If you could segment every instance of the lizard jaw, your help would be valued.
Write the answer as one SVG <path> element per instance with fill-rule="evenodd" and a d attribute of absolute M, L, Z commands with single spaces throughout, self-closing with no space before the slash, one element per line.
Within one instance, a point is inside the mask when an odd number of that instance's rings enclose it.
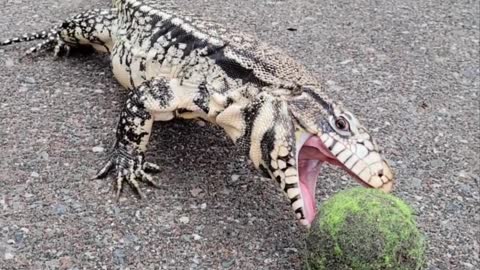
<path fill-rule="evenodd" d="M 328 157 L 320 152 L 307 145 L 313 136 L 311 134 L 304 132 L 306 133 L 297 134 L 296 154 L 299 174 L 299 181 L 300 191 L 304 206 L 303 208 L 304 212 L 304 220 L 300 220 L 302 224 L 309 227 L 315 219 L 317 207 L 315 197 L 316 183 L 321 171 L 321 167 L 324 162 L 327 161 Z"/>
<path fill-rule="evenodd" d="M 296 136 L 297 138 L 297 155 L 296 153 L 299 175 L 299 181 L 300 191 L 303 202 L 303 207 L 305 219 L 301 221 L 304 225 L 309 226 L 314 221 L 317 211 L 315 196 L 316 183 L 321 171 L 321 167 L 323 163 L 328 163 L 339 167 L 343 169 L 363 186 L 371 188 L 377 188 L 385 192 L 389 192 L 392 188 L 393 182 L 393 174 L 385 161 L 382 161 L 382 172 L 381 181 L 377 180 L 381 178 L 372 175 L 367 178 L 363 177 L 357 173 L 342 162 L 330 151 L 322 140 L 317 136 L 305 132 Z"/>

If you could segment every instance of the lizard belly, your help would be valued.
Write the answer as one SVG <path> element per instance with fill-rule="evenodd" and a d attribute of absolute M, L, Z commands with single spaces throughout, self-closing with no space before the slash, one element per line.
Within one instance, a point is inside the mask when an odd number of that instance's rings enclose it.
<path fill-rule="evenodd" d="M 115 45 L 112 51 L 111 59 L 112 67 L 112 71 L 114 76 L 120 84 L 124 87 L 131 90 L 132 86 L 130 80 L 130 75 L 128 71 L 129 66 L 126 66 L 124 59 L 124 53 L 121 53 L 122 48 L 120 46 L 122 45 Z"/>

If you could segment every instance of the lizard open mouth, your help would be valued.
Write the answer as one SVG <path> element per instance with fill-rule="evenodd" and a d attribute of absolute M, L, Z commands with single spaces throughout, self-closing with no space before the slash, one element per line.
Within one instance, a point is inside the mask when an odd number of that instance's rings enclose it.
<path fill-rule="evenodd" d="M 393 176 L 390 168 L 376 152 L 373 156 L 378 156 L 378 160 L 371 160 L 371 156 L 360 160 L 366 164 L 363 169 L 357 170 L 352 166 L 347 165 L 331 152 L 318 136 L 315 136 L 308 133 L 301 133 L 297 138 L 297 160 L 300 184 L 300 190 L 304 205 L 304 218 L 308 225 L 312 223 L 316 215 L 316 204 L 315 195 L 316 183 L 321 171 L 322 164 L 326 162 L 332 165 L 339 166 L 365 187 L 378 188 L 387 192 L 391 190 L 393 181 Z M 374 168 L 369 168 L 369 163 L 376 164 L 381 163 L 379 173 L 376 170 L 375 173 L 363 174 L 365 170 L 370 171 Z"/>

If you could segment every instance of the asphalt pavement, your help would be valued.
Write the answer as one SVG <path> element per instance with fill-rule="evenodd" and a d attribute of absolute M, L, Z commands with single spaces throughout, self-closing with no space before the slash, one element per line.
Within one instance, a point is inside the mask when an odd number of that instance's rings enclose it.
<path fill-rule="evenodd" d="M 184 121 L 156 124 L 148 155 L 149 160 L 160 165 L 162 172 L 155 177 L 163 186 L 157 190 L 145 188 L 147 199 L 139 202 L 128 188 L 118 204 L 113 201 L 113 180 L 89 180 L 104 159 L 114 139 L 114 131 L 126 93 L 113 78 L 107 57 L 97 54 L 78 54 L 55 60 L 48 54 L 18 61 L 30 44 L 0 47 L 0 269 L 300 269 L 305 231 L 296 224 L 284 195 L 270 180 L 260 178 L 222 131 L 209 125 Z M 419 226 L 428 238 L 428 269 L 480 269 L 479 162 L 479 98 L 480 76 L 479 49 L 479 1 L 406 0 L 402 1 L 345 0 L 335 1 L 232 1 L 176 1 L 181 8 L 211 17 L 220 22 L 256 35 L 262 39 L 278 46 L 313 70 L 325 84 L 328 96 L 341 101 L 371 129 L 395 171 L 398 179 L 394 193 L 410 204 L 416 210 Z M 0 0 L 0 39 L 47 28 L 78 12 L 95 7 L 109 7 L 111 1 L 77 0 Z M 357 184 L 342 172 L 328 168 L 320 176 L 317 193 L 320 202 L 338 191 Z"/>

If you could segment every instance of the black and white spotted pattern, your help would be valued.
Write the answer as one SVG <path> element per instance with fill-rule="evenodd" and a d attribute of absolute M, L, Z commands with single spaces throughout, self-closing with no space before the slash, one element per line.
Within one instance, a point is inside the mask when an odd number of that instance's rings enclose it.
<path fill-rule="evenodd" d="M 117 126 L 116 143 L 111 156 L 95 177 L 105 177 L 112 168 L 117 172 L 117 198 L 120 194 L 125 181 L 140 195 L 139 181 L 156 186 L 149 172 L 159 169 L 156 165 L 146 162 L 144 158 L 154 121 L 167 121 L 177 118 L 201 118 L 221 126 L 229 137 L 249 156 L 255 166 L 266 176 L 274 179 L 287 196 L 296 216 L 302 223 L 305 219 L 304 202 L 300 192 L 295 131 L 301 130 L 319 138 L 333 151 L 350 151 L 344 162 L 357 174 L 375 178 L 369 184 L 377 188 L 392 182 L 390 176 L 376 175 L 386 166 L 370 136 L 353 115 L 327 97 L 314 76 L 280 49 L 234 29 L 229 29 L 200 16 L 184 13 L 165 1 L 113 0 L 113 8 L 101 10 L 97 9 L 81 13 L 48 31 L 28 35 L 0 42 L 0 46 L 39 39 L 45 41 L 30 49 L 28 53 L 54 48 L 56 55 L 73 47 L 89 46 L 98 51 L 110 54 L 114 77 L 130 92 Z M 332 121 L 348 116 L 351 129 L 348 133 L 332 128 Z M 368 157 L 364 152 L 368 148 Z"/>
<path fill-rule="evenodd" d="M 110 53 L 111 48 L 113 44 L 112 33 L 116 24 L 116 15 L 114 9 L 93 9 L 79 14 L 48 30 L 35 33 L 26 34 L 15 38 L 0 41 L 0 46 L 4 46 L 16 43 L 26 42 L 36 40 L 44 40 L 26 51 L 27 55 L 42 51 L 54 50 L 55 57 L 63 52 L 68 54 L 69 50 L 73 47 L 89 46 L 98 51 Z"/>

